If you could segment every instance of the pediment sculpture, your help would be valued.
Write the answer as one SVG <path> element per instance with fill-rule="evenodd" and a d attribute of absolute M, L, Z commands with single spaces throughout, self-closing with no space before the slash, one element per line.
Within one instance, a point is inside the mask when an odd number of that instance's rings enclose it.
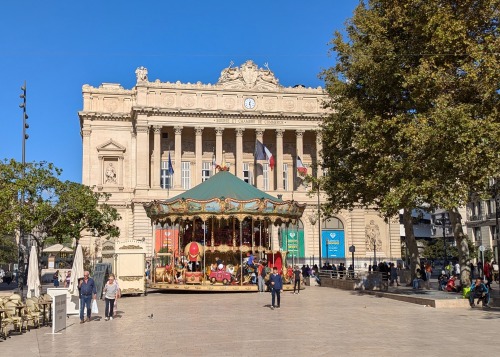
<path fill-rule="evenodd" d="M 264 68 L 259 68 L 252 60 L 248 60 L 239 67 L 233 67 L 233 63 L 231 60 L 229 67 L 223 69 L 217 83 L 227 89 L 246 89 L 269 90 L 275 90 L 279 88 L 279 81 L 266 63 Z"/>

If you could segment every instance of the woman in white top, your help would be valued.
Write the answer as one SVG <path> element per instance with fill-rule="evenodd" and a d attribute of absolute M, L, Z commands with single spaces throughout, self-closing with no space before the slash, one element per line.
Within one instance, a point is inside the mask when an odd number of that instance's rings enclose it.
<path fill-rule="evenodd" d="M 118 285 L 115 280 L 115 276 L 112 274 L 110 274 L 108 280 L 103 289 L 103 293 L 105 298 L 105 321 L 109 320 L 113 320 L 113 313 L 115 300 L 119 298 L 119 289 Z"/>

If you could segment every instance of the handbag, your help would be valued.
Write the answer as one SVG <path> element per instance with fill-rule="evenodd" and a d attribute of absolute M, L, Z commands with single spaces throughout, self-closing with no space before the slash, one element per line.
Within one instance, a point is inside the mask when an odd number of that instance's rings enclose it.
<path fill-rule="evenodd" d="M 95 314 L 99 313 L 98 312 L 98 308 L 96 299 L 93 299 L 92 303 L 91 312 Z"/>

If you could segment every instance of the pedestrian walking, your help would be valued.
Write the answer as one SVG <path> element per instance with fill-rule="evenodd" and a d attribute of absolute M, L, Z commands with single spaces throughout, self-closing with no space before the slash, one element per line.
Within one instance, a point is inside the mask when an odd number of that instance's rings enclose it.
<path fill-rule="evenodd" d="M 115 300 L 119 299 L 119 287 L 117 283 L 113 274 L 109 274 L 108 282 L 104 285 L 103 293 L 105 300 L 105 321 L 113 320 L 114 313 Z"/>
<path fill-rule="evenodd" d="M 281 275 L 278 274 L 278 270 L 277 267 L 273 267 L 273 272 L 270 277 L 270 284 L 272 296 L 272 302 L 271 309 L 277 308 L 278 310 L 280 307 L 280 294 L 283 288 L 283 281 Z M 275 305 L 275 302 L 277 302 L 277 305 Z"/>
<path fill-rule="evenodd" d="M 53 284 L 55 288 L 59 287 L 59 270 L 58 270 L 54 273 L 53 278 Z"/>
<path fill-rule="evenodd" d="M 294 280 L 294 288 L 293 293 L 296 294 L 300 294 L 300 282 L 302 278 L 302 276 L 301 271 L 297 265 L 294 268 L 293 274 Z M 296 293 L 296 289 L 297 287 L 297 291 Z"/>
<path fill-rule="evenodd" d="M 90 322 L 91 316 L 91 299 L 96 300 L 97 298 L 96 288 L 94 280 L 90 276 L 89 271 L 84 271 L 84 278 L 80 282 L 78 287 L 80 294 L 80 323 L 84 323 L 85 321 Z M 84 321 L 84 310 L 86 306 L 87 312 L 87 317 Z"/>
<path fill-rule="evenodd" d="M 264 293 L 265 291 L 265 282 L 266 270 L 263 262 L 259 262 L 258 269 L 257 268 L 258 275 L 257 279 L 258 285 L 258 289 L 259 293 Z"/>

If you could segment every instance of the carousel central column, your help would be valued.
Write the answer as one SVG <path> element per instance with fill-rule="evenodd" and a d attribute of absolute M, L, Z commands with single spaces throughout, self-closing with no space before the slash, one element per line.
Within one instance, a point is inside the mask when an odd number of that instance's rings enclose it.
<path fill-rule="evenodd" d="M 276 132 L 276 154 L 277 158 L 276 163 L 276 177 L 277 183 L 276 188 L 279 192 L 284 190 L 283 183 L 283 141 L 284 129 L 277 129 Z"/>
<path fill-rule="evenodd" d="M 303 139 L 304 131 L 303 129 L 299 129 L 297 130 L 296 131 L 296 153 L 297 157 L 300 157 L 302 161 L 303 159 Z M 302 186 L 298 186 L 298 180 L 295 179 L 297 174 L 297 170 L 295 167 L 294 174 L 294 185 L 296 188 L 296 190 L 301 190 L 302 192 L 305 188 Z"/>
<path fill-rule="evenodd" d="M 218 128 L 215 128 L 216 138 L 216 162 L 219 166 L 222 162 L 222 154 L 223 152 L 222 137 L 224 129 L 225 128 L 220 127 L 216 127 Z"/>
<path fill-rule="evenodd" d="M 162 126 L 154 126 L 154 145 L 153 162 L 152 173 L 153 188 L 160 189 L 160 182 L 161 160 L 161 132 Z"/>
<path fill-rule="evenodd" d="M 255 182 L 255 186 L 260 189 L 263 189 L 263 178 L 262 165 L 262 160 L 258 160 L 261 161 L 261 162 L 255 162 L 256 166 L 254 169 L 256 181 Z M 265 130 L 266 129 L 256 129 L 256 140 L 257 140 L 263 144 L 263 134 Z"/>
<path fill-rule="evenodd" d="M 137 133 L 137 188 L 145 189 L 149 188 L 149 165 L 150 161 L 149 154 L 149 127 L 146 125 L 137 125 L 136 129 Z"/>
<path fill-rule="evenodd" d="M 236 176 L 242 179 L 243 179 L 243 133 L 245 129 L 243 128 L 237 128 L 236 131 Z"/>
<path fill-rule="evenodd" d="M 174 161 L 175 159 L 174 168 L 174 188 L 181 188 L 181 163 L 182 145 L 181 141 L 182 137 L 182 131 L 183 127 L 181 126 L 176 126 L 174 127 L 175 135 L 175 146 Z"/>
<path fill-rule="evenodd" d="M 202 139 L 203 127 L 195 127 L 195 136 L 196 134 L 195 143 L 195 181 L 193 186 L 195 186 L 201 183 L 202 179 L 201 175 L 202 171 Z"/>

